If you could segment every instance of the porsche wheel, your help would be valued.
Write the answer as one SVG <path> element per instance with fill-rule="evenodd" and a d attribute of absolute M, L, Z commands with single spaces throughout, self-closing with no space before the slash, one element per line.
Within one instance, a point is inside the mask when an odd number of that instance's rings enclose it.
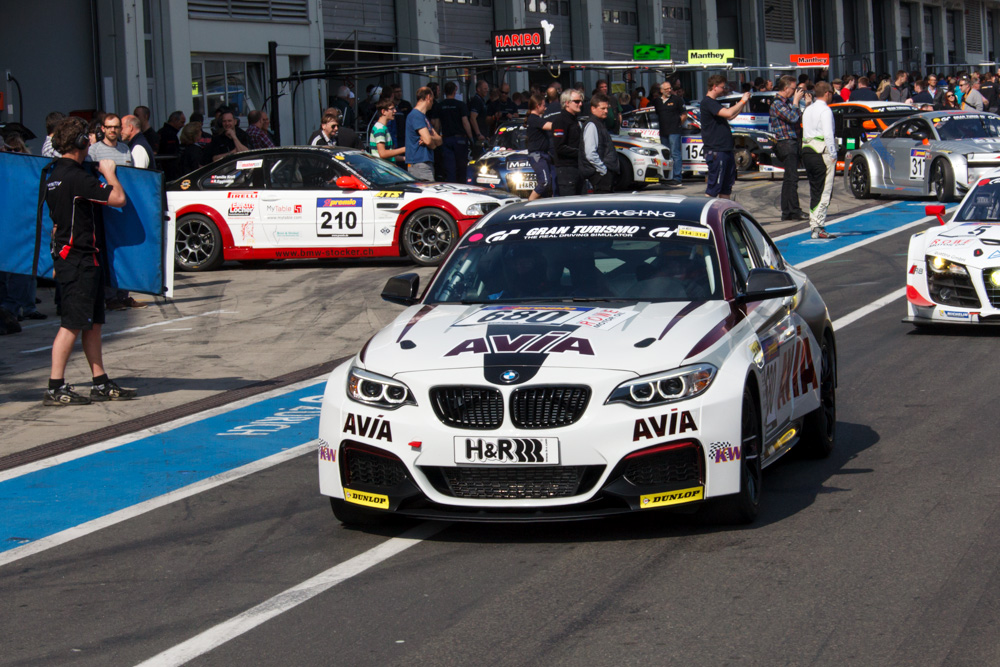
<path fill-rule="evenodd" d="M 175 264 L 179 270 L 192 272 L 209 271 L 217 268 L 224 262 L 221 234 L 215 224 L 208 217 L 201 215 L 189 215 L 182 218 L 177 225 L 175 239 Z"/>
<path fill-rule="evenodd" d="M 407 255 L 417 264 L 423 266 L 434 266 L 439 264 L 457 242 L 459 238 L 458 228 L 453 218 L 443 210 L 428 207 L 416 210 L 404 221 L 401 233 L 402 246 Z"/>
<path fill-rule="evenodd" d="M 833 343 L 829 335 L 823 337 L 821 349 L 821 372 L 819 380 L 820 390 L 820 406 L 805 417 L 802 439 L 799 444 L 805 454 L 813 458 L 826 458 L 832 453 L 836 434 L 836 359 Z"/>
<path fill-rule="evenodd" d="M 864 158 L 857 158 L 851 162 L 849 169 L 848 178 L 851 194 L 857 199 L 867 199 L 871 197 L 871 180 L 868 167 Z"/>
<path fill-rule="evenodd" d="M 936 159 L 931 167 L 930 180 L 931 191 L 938 201 L 943 203 L 947 203 L 955 201 L 954 193 L 955 187 L 954 174 L 951 165 L 943 158 Z"/>
<path fill-rule="evenodd" d="M 759 405 L 756 396 L 749 386 L 745 386 L 742 401 L 741 426 L 740 491 L 736 494 L 724 497 L 716 501 L 714 520 L 726 524 L 747 524 L 753 522 L 759 512 L 762 484 L 761 454 L 763 442 Z"/>

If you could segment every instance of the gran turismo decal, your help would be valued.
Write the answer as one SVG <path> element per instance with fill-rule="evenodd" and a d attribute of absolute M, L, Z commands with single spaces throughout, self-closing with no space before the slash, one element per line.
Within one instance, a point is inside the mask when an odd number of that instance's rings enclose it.
<path fill-rule="evenodd" d="M 665 506 L 690 502 L 704 499 L 704 486 L 680 490 L 640 496 L 640 508 L 645 509 Z"/>
<path fill-rule="evenodd" d="M 380 509 L 388 509 L 389 505 L 389 498 L 385 495 L 358 491 L 345 488 L 344 491 L 346 501 L 352 503 Z"/>
<path fill-rule="evenodd" d="M 361 437 L 377 440 L 383 440 L 390 443 L 392 442 L 391 426 L 389 420 L 383 420 L 381 414 L 377 417 L 366 417 L 362 415 L 356 415 L 348 413 L 342 429 L 344 433 L 349 433 Z"/>
<path fill-rule="evenodd" d="M 728 442 L 717 442 L 710 445 L 708 451 L 708 458 L 715 463 L 719 463 L 737 461 L 741 459 L 741 450 L 739 445 L 733 446 Z"/>
<path fill-rule="evenodd" d="M 567 226 L 555 227 L 539 227 L 530 229 L 525 233 L 525 238 L 535 239 L 581 237 L 632 237 L 639 231 L 640 227 L 636 226 L 610 225 L 579 225 L 571 227 Z"/>
<path fill-rule="evenodd" d="M 690 411 L 680 411 L 676 408 L 669 413 L 657 416 L 635 419 L 633 431 L 633 442 L 645 439 L 661 438 L 698 430 L 696 422 Z"/>
<path fill-rule="evenodd" d="M 456 462 L 460 463 L 517 464 L 558 464 L 558 438 L 499 438 L 493 439 L 470 437 L 456 437 L 455 441 L 456 449 Z"/>

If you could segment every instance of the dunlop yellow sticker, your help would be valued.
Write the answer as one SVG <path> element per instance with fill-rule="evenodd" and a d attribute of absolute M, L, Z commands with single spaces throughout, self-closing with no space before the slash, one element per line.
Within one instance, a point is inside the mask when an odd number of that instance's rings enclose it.
<path fill-rule="evenodd" d="M 645 509 L 691 502 L 704 499 L 704 487 L 696 487 L 694 488 L 644 495 L 640 496 L 640 508 Z"/>
<path fill-rule="evenodd" d="M 389 497 L 384 495 L 357 491 L 344 488 L 346 502 L 382 509 L 388 509 L 389 505 Z"/>
<path fill-rule="evenodd" d="M 375 193 L 375 198 L 399 198 L 403 197 L 404 193 L 399 191 L 382 191 Z"/>

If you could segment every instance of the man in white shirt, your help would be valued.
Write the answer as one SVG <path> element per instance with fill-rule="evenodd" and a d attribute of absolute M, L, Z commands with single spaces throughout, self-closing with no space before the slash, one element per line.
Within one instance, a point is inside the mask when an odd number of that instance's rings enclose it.
<path fill-rule="evenodd" d="M 810 185 L 810 220 L 811 238 L 816 239 L 828 239 L 833 237 L 825 231 L 825 221 L 835 179 L 837 151 L 833 115 L 828 106 L 833 97 L 833 90 L 829 83 L 822 81 L 814 85 L 814 101 L 805 111 L 802 118 L 803 140 L 802 160 Z"/>
<path fill-rule="evenodd" d="M 155 168 L 153 161 L 153 151 L 142 133 L 140 119 L 132 114 L 122 117 L 122 139 L 128 144 L 132 158 L 133 166 L 139 168 Z"/>

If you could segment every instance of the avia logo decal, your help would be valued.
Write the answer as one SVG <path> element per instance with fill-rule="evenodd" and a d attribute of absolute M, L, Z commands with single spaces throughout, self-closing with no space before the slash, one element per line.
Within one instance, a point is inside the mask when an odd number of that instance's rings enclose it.
<path fill-rule="evenodd" d="M 388 509 L 389 505 L 389 497 L 384 495 L 357 491 L 344 488 L 345 501 L 352 503 L 372 507 L 383 509 Z"/>
<path fill-rule="evenodd" d="M 483 354 L 491 353 L 496 354 L 533 353 L 552 354 L 574 352 L 582 355 L 595 356 L 589 339 L 569 336 L 567 331 L 550 331 L 539 334 L 494 334 L 466 340 L 460 343 L 445 355 L 446 357 L 457 356 L 464 353 Z"/>
<path fill-rule="evenodd" d="M 779 347 L 780 351 L 770 352 L 771 346 L 775 341 L 771 338 L 765 341 L 766 358 L 768 364 L 764 372 L 764 389 L 767 417 L 771 417 L 791 400 L 793 396 L 797 397 L 819 389 L 819 381 L 816 371 L 811 347 L 808 341 L 800 336 L 795 343 L 788 342 Z M 771 362 L 780 354 L 780 361 L 775 363 Z"/>
<path fill-rule="evenodd" d="M 384 440 L 391 443 L 392 439 L 390 422 L 387 420 L 382 421 L 382 414 L 374 418 L 348 413 L 344 425 L 342 429 L 344 433 L 350 433 L 360 437 L 364 437 L 376 440 Z"/>
<path fill-rule="evenodd" d="M 737 461 L 741 459 L 741 450 L 739 445 L 734 447 L 728 442 L 718 442 L 710 445 L 708 452 L 708 458 L 716 463 L 728 462 L 733 461 Z"/>
<path fill-rule="evenodd" d="M 682 434 L 688 431 L 694 431 L 698 430 L 695 420 L 689 411 L 678 412 L 675 408 L 671 413 L 662 415 L 658 417 L 648 417 L 635 420 L 633 434 L 633 443 L 642 439 L 651 439 Z"/>
<path fill-rule="evenodd" d="M 640 508 L 644 509 L 683 503 L 704 499 L 704 487 L 697 487 L 688 489 L 655 494 L 644 495 L 640 496 Z"/>

